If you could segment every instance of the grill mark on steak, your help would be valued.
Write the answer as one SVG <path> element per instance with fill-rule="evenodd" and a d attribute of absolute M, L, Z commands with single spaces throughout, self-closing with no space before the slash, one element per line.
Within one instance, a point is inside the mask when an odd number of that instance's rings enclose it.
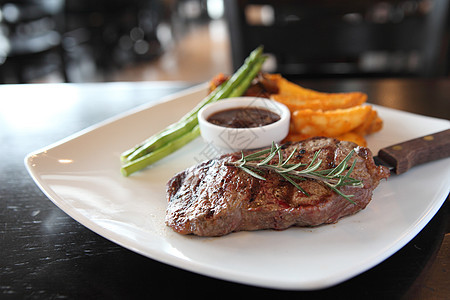
<path fill-rule="evenodd" d="M 260 186 L 259 181 L 255 180 L 254 180 L 250 188 L 250 196 L 249 201 L 250 203 L 254 201 L 256 199 L 258 192 L 259 194 Z"/>
<path fill-rule="evenodd" d="M 276 173 L 268 172 L 264 175 L 265 181 L 253 177 L 229 163 L 240 159 L 240 153 L 234 153 L 201 163 L 177 174 L 168 182 L 166 191 L 169 203 L 166 213 L 166 224 L 180 234 L 193 234 L 201 236 L 221 236 L 234 231 L 268 229 L 285 229 L 291 226 L 314 226 L 336 222 L 342 217 L 353 214 L 365 208 L 372 198 L 372 193 L 381 179 L 389 176 L 388 168 L 375 166 L 370 150 L 349 142 L 343 142 L 330 138 L 312 138 L 301 142 L 284 144 L 282 148 L 283 157 L 287 157 L 297 146 L 299 155 L 294 155 L 291 162 L 309 163 L 317 150 L 322 149 L 318 157 L 323 160 L 321 169 L 332 168 L 338 165 L 353 148 L 358 149 L 349 164 L 356 158 L 357 162 L 351 176 L 363 181 L 364 187 L 344 186 L 340 188 L 342 193 L 355 195 L 352 199 L 357 205 L 351 203 L 316 180 L 305 180 L 297 183 L 311 195 L 304 194 Z M 273 164 L 279 159 L 274 157 Z"/>

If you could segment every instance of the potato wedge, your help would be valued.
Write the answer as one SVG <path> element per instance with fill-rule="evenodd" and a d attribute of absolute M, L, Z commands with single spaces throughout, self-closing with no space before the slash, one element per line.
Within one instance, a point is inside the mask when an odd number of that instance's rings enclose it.
<path fill-rule="evenodd" d="M 286 79 L 279 74 L 265 74 L 266 78 L 277 83 L 278 91 L 277 95 L 282 95 L 286 96 L 289 95 L 297 97 L 306 98 L 316 98 L 333 96 L 339 97 L 343 95 L 350 94 L 356 97 L 363 97 L 365 102 L 367 95 L 361 92 L 337 93 L 330 93 L 322 92 L 306 88 L 305 88 Z"/>
<path fill-rule="evenodd" d="M 354 133 L 355 132 L 361 135 L 367 135 L 381 130 L 383 126 L 383 121 L 378 115 L 377 111 L 373 110 L 372 110 L 368 116 L 361 125 L 354 129 Z"/>
<path fill-rule="evenodd" d="M 322 96 L 328 94 L 326 93 L 325 93 L 309 89 L 302 87 L 301 86 L 289 81 L 281 76 L 280 74 L 267 74 L 268 79 L 269 79 L 276 82 L 278 87 L 278 94 L 283 95 L 300 95 L 312 97 Z"/>
<path fill-rule="evenodd" d="M 312 136 L 309 135 L 301 134 L 296 133 L 292 131 L 289 131 L 288 135 L 283 139 L 283 142 L 297 142 L 308 138 Z"/>
<path fill-rule="evenodd" d="M 335 137 L 336 138 L 342 141 L 348 141 L 356 143 L 358 146 L 365 147 L 367 146 L 367 142 L 363 135 L 359 134 L 355 132 L 351 131 Z"/>
<path fill-rule="evenodd" d="M 276 101 L 286 105 L 291 111 L 306 109 L 321 110 L 330 110 L 348 108 L 360 105 L 364 103 L 367 99 L 367 95 L 363 93 L 357 92 L 352 92 L 350 93 L 331 93 L 324 96 L 315 96 L 293 95 L 275 94 L 271 95 L 271 98 Z"/>
<path fill-rule="evenodd" d="M 301 110 L 297 110 L 292 113 L 292 119 L 294 132 L 297 133 L 309 135 L 328 136 L 338 136 L 353 130 L 362 124 L 372 110 L 371 105 L 365 105 L 363 106 L 356 106 L 351 108 L 331 110 L 327 111 L 307 109 Z"/>
<path fill-rule="evenodd" d="M 267 78 L 277 83 L 279 93 L 270 95 L 272 99 L 286 105 L 291 110 L 291 127 L 288 135 L 283 141 L 299 141 L 314 136 L 322 136 L 333 137 L 343 140 L 351 141 L 361 146 L 367 146 L 365 135 L 381 130 L 383 122 L 374 109 L 369 105 L 364 105 L 367 99 L 367 94 L 359 92 L 339 93 L 325 93 L 305 88 L 287 80 L 279 74 L 267 74 Z"/>

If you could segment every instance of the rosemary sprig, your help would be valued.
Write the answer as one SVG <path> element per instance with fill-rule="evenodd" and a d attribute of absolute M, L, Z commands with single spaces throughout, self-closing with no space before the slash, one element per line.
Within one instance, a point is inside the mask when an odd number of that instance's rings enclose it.
<path fill-rule="evenodd" d="M 352 149 L 345 158 L 341 161 L 339 165 L 330 169 L 318 170 L 322 164 L 322 160 L 318 158 L 320 150 L 316 151 L 312 159 L 309 164 L 300 163 L 292 164 L 289 163 L 297 150 L 296 147 L 285 160 L 283 157 L 281 147 L 273 142 L 270 149 L 265 149 L 245 156 L 243 151 L 240 159 L 232 164 L 246 172 L 252 176 L 261 180 L 267 180 L 261 174 L 265 171 L 274 171 L 306 195 L 310 196 L 296 181 L 310 179 L 319 181 L 350 202 L 356 205 L 351 199 L 354 195 L 347 195 L 341 192 L 338 188 L 344 186 L 349 185 L 357 187 L 363 187 L 363 181 L 350 177 L 356 163 L 355 159 L 349 168 L 348 163 L 356 150 Z M 269 164 L 277 154 L 278 156 L 278 164 Z"/>

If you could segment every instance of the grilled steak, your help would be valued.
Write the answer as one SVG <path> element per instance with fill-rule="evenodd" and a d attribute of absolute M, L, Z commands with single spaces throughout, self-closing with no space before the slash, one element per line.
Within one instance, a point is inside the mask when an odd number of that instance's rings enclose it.
<path fill-rule="evenodd" d="M 372 198 L 373 191 L 381 179 L 389 176 L 388 168 L 378 167 L 374 164 L 370 149 L 358 147 L 355 143 L 339 141 L 335 139 L 317 137 L 300 142 L 283 145 L 283 157 L 287 157 L 296 146 L 298 150 L 290 162 L 295 163 L 300 162 L 309 163 L 317 150 L 322 149 L 318 157 L 323 161 L 319 169 L 328 169 L 337 166 L 353 148 L 357 150 L 349 162 L 349 166 L 355 158 L 357 162 L 350 176 L 363 182 L 364 187 L 344 186 L 338 189 L 346 195 L 353 195 L 353 204 L 317 180 L 306 180 L 297 182 L 310 196 L 303 193 L 293 185 L 274 172 L 265 174 L 266 181 L 254 177 L 229 163 L 240 159 L 241 153 L 226 154 L 216 159 L 203 162 L 177 174 L 167 183 L 167 190 L 168 205 L 165 222 L 175 231 L 182 234 L 194 234 L 200 236 L 219 236 L 238 231 L 247 230 L 274 229 L 281 230 L 293 226 L 314 226 L 335 222 L 342 217 L 353 214 L 365 208 Z"/>

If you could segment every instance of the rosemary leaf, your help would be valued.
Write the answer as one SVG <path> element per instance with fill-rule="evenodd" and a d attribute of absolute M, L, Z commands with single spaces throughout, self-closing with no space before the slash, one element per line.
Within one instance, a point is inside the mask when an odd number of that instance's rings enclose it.
<path fill-rule="evenodd" d="M 248 155 L 246 157 L 247 161 L 248 160 L 256 158 L 260 158 L 263 155 L 267 154 L 271 152 L 271 149 L 265 149 L 258 151 Z M 242 153 L 243 155 L 243 150 Z"/>
<path fill-rule="evenodd" d="M 248 168 L 243 166 L 240 166 L 238 167 L 252 176 L 261 180 L 266 180 L 265 178 L 253 171 Z"/>
<path fill-rule="evenodd" d="M 341 162 L 338 166 L 331 170 L 330 174 L 327 175 L 333 175 L 337 176 L 341 174 L 346 168 L 349 160 L 352 156 L 355 151 L 353 148 Z"/>
<path fill-rule="evenodd" d="M 354 196 L 355 195 L 348 195 L 344 194 L 338 189 L 334 186 L 329 184 L 325 184 L 336 193 L 343 197 L 344 198 L 348 201 L 355 205 L 357 204 L 350 198 Z"/>
<path fill-rule="evenodd" d="M 321 151 L 321 149 L 317 150 L 319 151 L 316 151 L 313 157 L 313 158 L 310 163 L 308 167 L 307 168 L 307 169 L 311 167 L 317 158 Z"/>
<path fill-rule="evenodd" d="M 300 167 L 305 166 L 305 164 L 301 163 L 297 163 L 299 164 L 295 164 L 289 167 L 284 169 L 285 170 L 280 171 L 280 173 L 287 173 L 295 170 L 299 168 Z"/>
<path fill-rule="evenodd" d="M 245 160 L 244 152 L 242 151 L 241 151 L 241 159 L 238 161 L 241 162 Z"/>
<path fill-rule="evenodd" d="M 297 150 L 297 148 L 295 148 L 288 157 L 281 165 L 281 167 L 285 166 L 293 156 Z"/>
<path fill-rule="evenodd" d="M 303 193 L 308 196 L 310 196 L 309 193 L 308 193 L 293 180 L 289 177 L 291 176 L 281 173 L 280 174 L 282 177 L 293 185 L 299 190 Z"/>
<path fill-rule="evenodd" d="M 322 161 L 320 158 L 317 163 L 315 165 L 311 165 L 311 163 L 305 170 L 301 171 L 297 171 L 300 173 L 310 173 L 318 169 L 320 166 L 322 162 Z"/>
<path fill-rule="evenodd" d="M 265 165 L 272 160 L 272 158 L 276 155 L 278 151 L 278 147 L 275 147 L 275 149 L 272 145 L 272 149 L 271 152 L 264 160 L 257 164 L 259 165 L 262 166 L 260 165 Z"/>
<path fill-rule="evenodd" d="M 277 152 L 279 160 L 278 161 L 278 167 L 282 165 L 283 161 L 283 155 L 281 150 L 281 146 L 280 148 L 279 146 Z"/>

